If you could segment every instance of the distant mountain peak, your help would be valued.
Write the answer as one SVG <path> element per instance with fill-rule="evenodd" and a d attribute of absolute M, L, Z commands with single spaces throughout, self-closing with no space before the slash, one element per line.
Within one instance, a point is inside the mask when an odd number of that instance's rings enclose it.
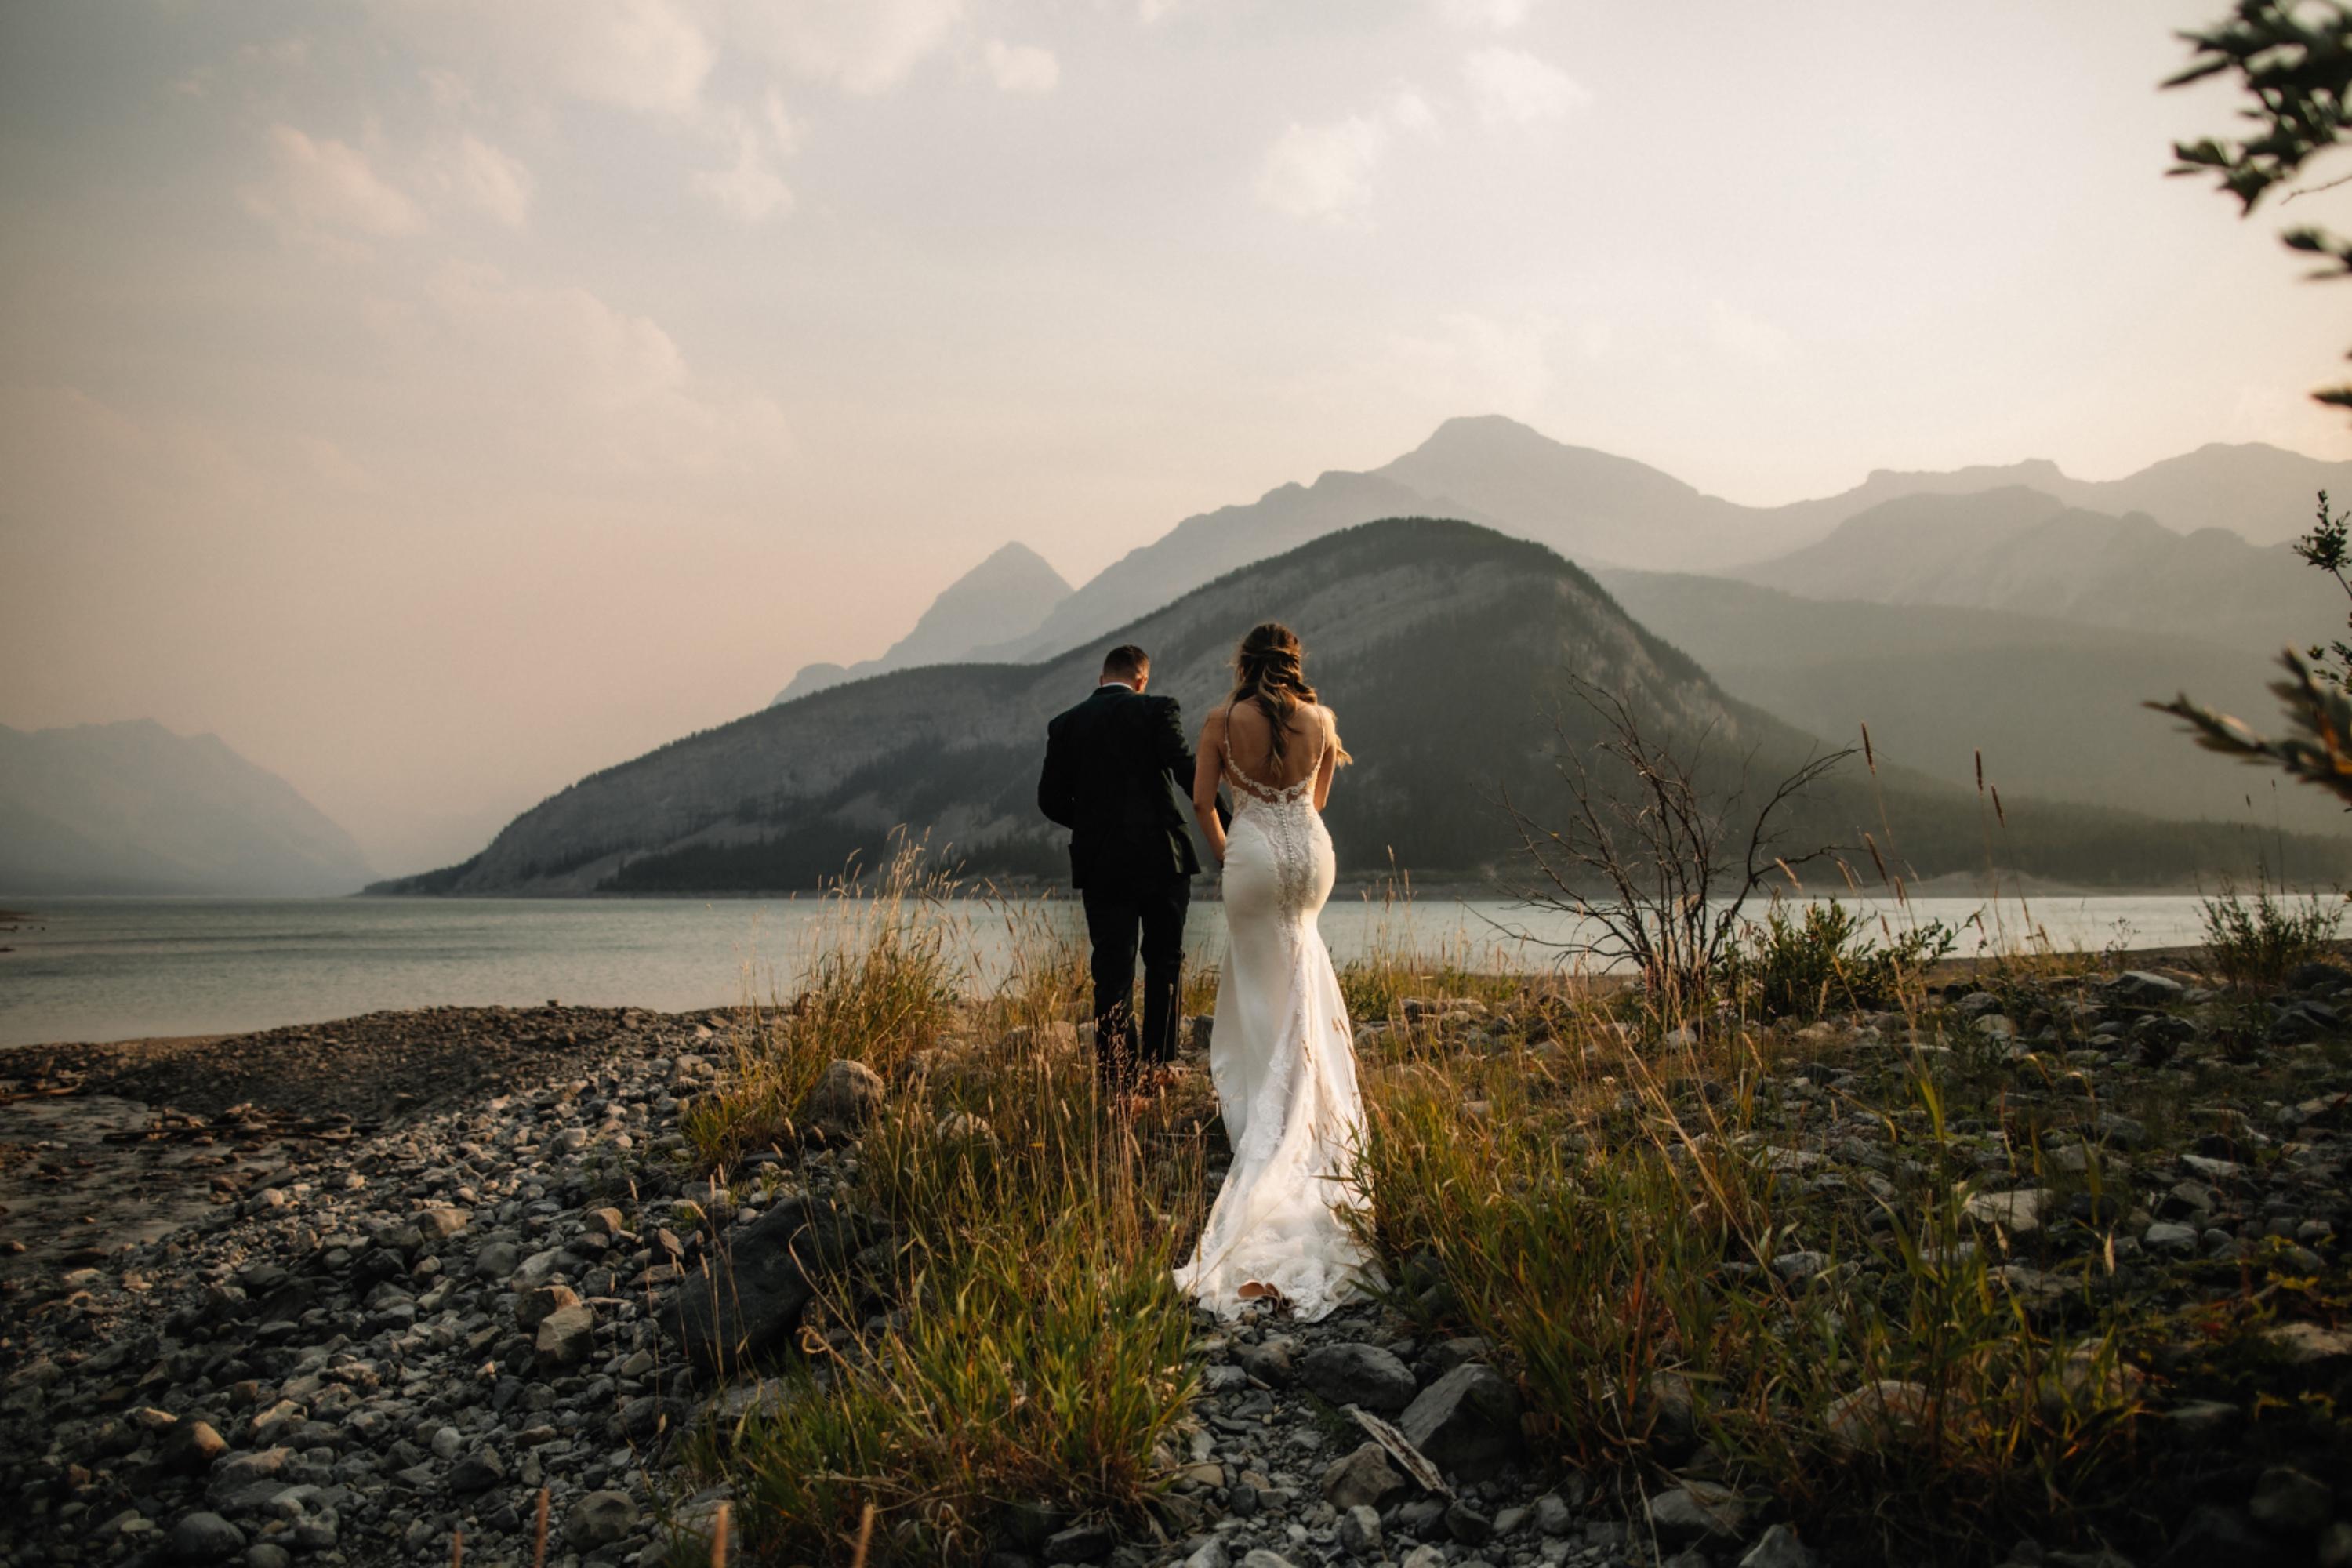
<path fill-rule="evenodd" d="M 843 683 L 901 668 L 967 659 L 979 649 L 1033 631 L 1072 591 L 1070 585 L 1035 550 L 1015 540 L 1002 545 L 938 595 L 909 632 L 878 658 L 846 667 L 826 662 L 804 666 L 770 705 L 780 704 Z"/>

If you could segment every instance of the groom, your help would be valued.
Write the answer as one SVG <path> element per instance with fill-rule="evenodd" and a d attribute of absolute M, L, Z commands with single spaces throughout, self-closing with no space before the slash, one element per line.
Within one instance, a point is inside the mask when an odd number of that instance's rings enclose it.
<path fill-rule="evenodd" d="M 1201 868 L 1178 795 L 1190 799 L 1195 766 L 1175 699 L 1147 694 L 1151 663 L 1142 648 L 1124 644 L 1107 654 L 1094 695 L 1051 721 L 1038 793 L 1039 809 L 1052 821 L 1071 830 L 1072 881 L 1081 893 L 1090 939 L 1098 1074 L 1107 1088 L 1122 1091 L 1134 1087 L 1139 1068 L 1162 1068 L 1176 1057 L 1183 932 L 1192 878 Z M 1131 998 L 1139 944 L 1145 972 L 1140 1038 L 1137 1037 Z"/>

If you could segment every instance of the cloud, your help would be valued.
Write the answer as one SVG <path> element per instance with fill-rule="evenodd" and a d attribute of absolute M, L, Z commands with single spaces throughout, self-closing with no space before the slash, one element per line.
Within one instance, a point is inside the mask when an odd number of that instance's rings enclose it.
<path fill-rule="evenodd" d="M 1710 303 L 1709 333 L 1717 348 L 1735 356 L 1757 363 L 1774 363 L 1784 358 L 1790 342 L 1789 332 L 1774 324 L 1743 311 L 1718 297 Z"/>
<path fill-rule="evenodd" d="M 1438 12 L 1448 22 L 1458 26 L 1507 30 L 1515 27 L 1525 20 L 1532 7 L 1532 0 L 1437 0 Z"/>
<path fill-rule="evenodd" d="M 1591 98 L 1589 92 L 1559 68 L 1526 51 L 1499 46 L 1492 46 L 1471 51 L 1464 59 L 1464 73 L 1481 120 L 1490 125 L 1530 125 L 1560 120 Z"/>
<path fill-rule="evenodd" d="M 990 39 L 983 47 L 983 62 L 999 89 L 1009 93 L 1041 94 L 1052 91 L 1058 82 L 1059 68 L 1055 56 L 1042 47 L 1007 45 L 997 39 Z"/>
<path fill-rule="evenodd" d="M 509 84 L 546 94 L 639 113 L 688 117 L 698 110 L 703 86 L 719 56 L 711 36 L 680 0 L 505 0 L 485 6 L 469 0 L 374 0 L 373 14 L 394 40 L 430 62 L 426 75 L 483 71 Z M 433 83 L 436 96 L 448 97 L 449 81 Z"/>
<path fill-rule="evenodd" d="M 1425 100 L 1411 86 L 1404 86 L 1380 110 L 1315 127 L 1293 121 L 1276 140 L 1262 163 L 1256 188 L 1261 202 L 1294 217 L 1339 221 L 1354 216 L 1370 203 L 1373 174 L 1399 132 L 1427 134 L 1435 132 L 1438 120 Z"/>
<path fill-rule="evenodd" d="M 377 338 L 414 374 L 410 384 L 439 386 L 415 402 L 446 425 L 434 448 L 488 447 L 499 468 L 527 483 L 572 484 L 588 490 L 605 479 L 674 480 L 762 469 L 789 454 L 793 445 L 780 408 L 763 395 L 713 384 L 694 374 L 676 342 L 653 320 L 617 310 L 584 288 L 521 283 L 489 267 L 450 263 L 434 272 L 413 304 L 383 303 L 373 316 Z"/>
<path fill-rule="evenodd" d="M 923 58 L 941 47 L 962 15 L 962 0 L 796 0 L 786 5 L 768 0 L 731 0 L 726 11 L 728 32 L 748 49 L 811 79 L 834 84 L 853 94 L 871 95 L 897 87 Z"/>
<path fill-rule="evenodd" d="M 520 228 L 528 219 L 535 185 L 530 172 L 519 160 L 469 133 L 460 136 L 432 160 L 427 171 L 428 182 L 464 204 L 484 213 L 509 227 Z"/>
<path fill-rule="evenodd" d="M 383 238 L 415 233 L 425 227 L 425 218 L 415 202 L 376 173 L 365 153 L 331 138 L 312 139 L 296 127 L 274 123 L 268 133 L 270 165 L 267 177 L 240 193 L 247 210 L 296 234 L 346 230 Z"/>
<path fill-rule="evenodd" d="M 693 192 L 740 222 L 753 226 L 791 212 L 793 195 L 774 165 L 776 161 L 795 150 L 798 132 L 785 110 L 781 93 L 771 88 L 758 118 L 736 110 L 724 116 L 725 136 L 733 152 L 733 162 L 724 169 L 698 171 L 688 181 Z"/>
<path fill-rule="evenodd" d="M 1267 205 L 1294 217 L 1334 219 L 1347 216 L 1368 204 L 1371 195 L 1371 174 L 1385 151 L 1390 132 L 1377 120 L 1353 115 L 1337 123 L 1310 127 L 1294 122 L 1286 128 L 1268 153 L 1258 179 L 1257 195 Z"/>

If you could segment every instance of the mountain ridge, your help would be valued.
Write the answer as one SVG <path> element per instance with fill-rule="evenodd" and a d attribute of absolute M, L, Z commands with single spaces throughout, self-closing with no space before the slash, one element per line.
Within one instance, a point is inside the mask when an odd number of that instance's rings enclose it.
<path fill-rule="evenodd" d="M 179 735 L 152 719 L 26 731 L 0 725 L 0 891 L 13 895 L 109 894 L 319 894 L 352 892 L 373 876 L 355 841 L 281 777 L 247 761 L 215 734 Z"/>
<path fill-rule="evenodd" d="M 1117 630 L 1152 650 L 1156 686 L 1201 710 L 1223 694 L 1234 638 L 1255 620 L 1286 619 L 1308 641 L 1314 673 L 1362 762 L 1343 778 L 1328 815 L 1343 868 L 1464 872 L 1510 862 L 1517 838 L 1496 799 L 1553 800 L 1552 747 L 1596 738 L 1570 700 L 1570 673 L 1626 692 L 1652 722 L 1681 733 L 1711 732 L 1719 755 L 1750 755 L 1777 771 L 1822 749 L 1823 742 L 1727 694 L 1689 655 L 1640 626 L 1592 576 L 1545 547 L 1455 520 L 1393 519 L 1352 528 L 1231 573 Z M 902 823 L 982 874 L 1057 877 L 1057 836 L 1034 810 L 1034 785 L 1045 721 L 1090 689 L 1100 650 L 1085 642 L 1044 663 L 926 666 L 794 700 L 603 769 L 516 819 L 474 858 L 438 872 L 379 886 L 385 892 L 475 894 L 716 891 L 807 888 L 857 857 L 870 860 Z M 2011 799 L 2005 839 L 2025 870 L 2073 879 L 2180 879 L 2238 855 L 2236 830 Z M 1805 805 L 1809 830 L 1851 844 L 1894 811 L 1899 848 L 1927 874 L 1977 866 L 1984 849 L 1974 796 L 1898 769 L 1825 782 Z M 2352 870 L 2352 845 L 2295 839 L 2296 851 Z"/>

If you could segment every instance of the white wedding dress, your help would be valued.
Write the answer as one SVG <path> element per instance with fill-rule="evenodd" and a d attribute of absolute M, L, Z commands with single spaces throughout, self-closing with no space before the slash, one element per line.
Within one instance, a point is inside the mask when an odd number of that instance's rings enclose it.
<path fill-rule="evenodd" d="M 1209 1062 L 1234 1159 L 1192 1260 L 1174 1273 L 1178 1286 L 1221 1317 L 1234 1318 L 1256 1305 L 1275 1305 L 1309 1321 L 1360 1296 L 1377 1277 L 1372 1258 L 1344 1224 L 1342 1213 L 1362 1208 L 1362 1199 L 1344 1180 L 1364 1133 L 1350 1026 L 1337 975 L 1316 921 L 1335 880 L 1332 844 L 1312 797 L 1317 768 L 1291 788 L 1274 789 L 1241 775 L 1227 751 L 1223 769 L 1236 796 L 1222 882 L 1230 944 L 1214 1011 Z"/>

